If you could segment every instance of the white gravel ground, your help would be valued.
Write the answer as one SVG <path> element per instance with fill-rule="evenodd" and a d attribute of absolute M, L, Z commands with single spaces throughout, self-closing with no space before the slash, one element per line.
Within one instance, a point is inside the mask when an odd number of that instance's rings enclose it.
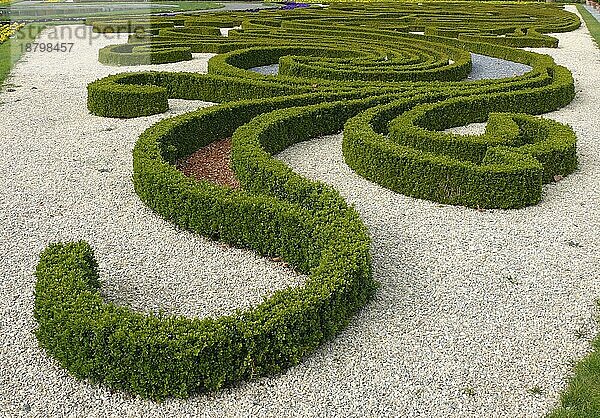
<path fill-rule="evenodd" d="M 472 69 L 467 78 L 468 81 L 488 79 L 498 79 L 508 77 L 512 77 L 524 74 L 532 69 L 530 66 L 523 64 L 507 60 L 484 55 L 471 53 Z"/>
<path fill-rule="evenodd" d="M 268 65 L 262 66 L 249 68 L 249 71 L 255 72 L 264 75 L 276 75 L 278 74 L 279 64 L 270 64 Z"/>
<path fill-rule="evenodd" d="M 189 315 L 213 315 L 256 301 L 267 290 L 300 282 L 301 278 L 246 251 L 229 249 L 171 227 L 143 206 L 132 191 L 130 151 L 140 131 L 165 115 L 129 120 L 104 119 L 88 115 L 85 108 L 85 84 L 114 71 L 96 63 L 97 49 L 115 40 L 97 40 L 91 46 L 82 41 L 71 54 L 30 54 L 16 66 L 11 83 L 21 86 L 0 94 L 3 140 L 0 144 L 0 171 L 5 182 L 0 186 L 0 218 L 2 225 L 0 264 L 0 416 L 144 417 L 203 416 L 308 416 L 539 417 L 554 406 L 572 365 L 589 350 L 589 341 L 596 331 L 594 300 L 600 293 L 600 258 L 598 230 L 600 226 L 600 159 L 596 137 L 600 123 L 594 116 L 600 87 L 589 70 L 600 65 L 600 56 L 585 28 L 559 36 L 562 48 L 546 51 L 574 72 L 579 93 L 573 104 L 548 116 L 572 124 L 579 136 L 580 171 L 547 188 L 542 204 L 518 211 L 476 211 L 412 199 L 383 189 L 353 174 L 342 160 L 339 135 L 306 142 L 287 150 L 280 156 L 298 171 L 333 184 L 358 209 L 372 234 L 375 275 L 382 285 L 377 297 L 337 339 L 323 347 L 301 364 L 280 376 L 247 383 L 213 394 L 156 404 L 75 380 L 44 355 L 32 334 L 33 270 L 39 253 L 50 240 L 87 239 L 93 244 L 102 267 L 103 289 L 110 299 L 141 309 L 163 309 Z M 162 66 L 167 69 L 203 70 L 206 60 Z M 203 103 L 176 102 L 170 114 L 187 111 Z"/>
<path fill-rule="evenodd" d="M 468 125 L 450 128 L 443 130 L 446 132 L 450 132 L 462 135 L 480 135 L 484 133 L 486 128 L 486 123 L 472 123 Z"/>
<path fill-rule="evenodd" d="M 127 120 L 103 118 L 90 115 L 85 104 L 87 83 L 116 71 L 114 67 L 105 67 L 97 62 L 97 48 L 115 42 L 115 35 L 100 37 L 91 44 L 80 41 L 71 53 L 33 53 L 17 65 L 9 83 L 15 85 L 0 97 L 4 103 L 0 109 L 6 130 L 2 143 L 2 177 L 9 180 L 1 191 L 3 224 L 6 232 L 3 237 L 9 252 L 1 262 L 8 268 L 30 268 L 38 248 L 51 241 L 85 239 L 93 245 L 106 280 L 103 289 L 109 299 L 141 309 L 163 310 L 179 314 L 199 316 L 221 315 L 260 302 L 264 294 L 276 289 L 298 284 L 300 278 L 281 266 L 263 259 L 252 252 L 233 249 L 176 229 L 155 215 L 142 204 L 131 186 L 131 150 L 140 133 L 154 122 L 166 117 L 194 110 L 211 104 L 199 101 L 171 100 L 171 110 L 163 115 Z M 206 72 L 208 58 L 215 54 L 194 54 L 196 59 L 181 63 L 158 66 L 118 67 L 119 71 L 154 69 Z M 5 283 L 13 288 L 8 294 L 22 293 L 24 283 L 17 280 Z M 30 71 L 41 67 L 44 71 Z"/>

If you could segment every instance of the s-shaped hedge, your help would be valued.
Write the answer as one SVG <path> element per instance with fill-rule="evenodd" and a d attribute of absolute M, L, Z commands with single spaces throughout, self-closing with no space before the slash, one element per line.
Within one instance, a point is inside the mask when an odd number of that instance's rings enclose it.
<path fill-rule="evenodd" d="M 264 255 L 278 255 L 309 276 L 305 286 L 279 291 L 256 308 L 215 319 L 193 319 L 142 314 L 102 301 L 96 266 L 90 247 L 84 243 L 51 245 L 42 255 L 37 270 L 35 316 L 40 325 L 37 336 L 45 350 L 76 376 L 83 377 L 154 399 L 175 396 L 184 397 L 200 390 L 211 390 L 236 381 L 274 373 L 295 364 L 346 325 L 354 313 L 369 299 L 376 287 L 371 274 L 368 233 L 356 213 L 331 187 L 299 177 L 265 151 L 282 149 L 276 117 L 261 117 L 236 130 L 241 120 L 247 120 L 282 103 L 270 101 L 251 101 L 230 106 L 226 105 L 159 122 L 142 135 L 134 150 L 134 186 L 141 199 L 152 208 L 178 226 L 234 245 L 250 248 Z M 186 178 L 174 165 L 177 157 L 235 130 L 236 154 L 253 155 L 252 165 L 235 164 L 245 191 L 238 191 Z M 303 134 L 305 140 L 330 128 L 330 123 L 310 124 Z M 298 123 L 305 123 L 306 113 L 290 116 Z M 257 172 L 270 173 L 269 179 L 256 176 Z M 252 193 L 251 189 L 261 189 L 261 194 Z"/>
<path fill-rule="evenodd" d="M 135 117 L 165 112 L 169 98 L 200 99 L 222 104 L 159 122 L 141 134 L 133 153 L 133 186 L 143 202 L 176 226 L 269 256 L 279 256 L 310 277 L 303 287 L 279 291 L 255 308 L 218 318 L 193 319 L 142 314 L 101 300 L 97 269 L 90 246 L 84 243 L 52 244 L 42 255 L 37 270 L 35 316 L 39 324 L 37 336 L 44 349 L 74 375 L 155 399 L 217 389 L 230 383 L 275 373 L 295 364 L 342 329 L 373 294 L 376 286 L 371 274 L 368 232 L 357 214 L 332 187 L 299 176 L 272 155 L 299 141 L 344 130 L 343 150 L 347 163 L 361 175 L 400 192 L 436 201 L 478 207 L 516 208 L 536 203 L 541 197 L 542 184 L 556 174 L 566 175 L 576 168 L 575 136 L 568 126 L 530 116 L 563 107 L 575 96 L 570 71 L 555 64 L 550 57 L 492 44 L 459 38 L 474 16 L 465 11 L 463 20 L 445 20 L 410 4 L 343 4 L 320 9 L 284 12 L 262 12 L 256 15 L 214 13 L 177 21 L 161 20 L 140 22 L 146 31 L 130 36 L 131 52 L 178 50 L 219 53 L 209 61 L 209 74 L 150 72 L 117 74 L 88 85 L 88 107 L 93 114 L 112 117 Z M 175 162 L 211 142 L 233 136 L 231 163 L 242 189 L 234 190 L 187 178 L 175 168 Z M 577 18 L 554 7 L 512 5 L 484 19 L 478 4 L 478 20 L 500 36 L 521 26 L 521 12 L 538 17 L 527 25 L 537 33 L 570 30 L 580 24 Z M 469 51 L 525 63 L 533 69 L 522 76 L 497 80 L 461 81 L 471 67 Z M 486 135 L 476 137 L 447 135 L 440 129 L 489 119 Z M 425 36 L 411 33 L 435 25 L 455 25 L 457 36 Z M 247 69 L 279 62 L 280 75 L 264 77 Z M 207 29 L 241 23 L 243 27 L 224 38 Z M 109 32 L 110 22 L 93 22 L 97 31 Z M 117 22 L 131 31 L 136 22 Z M 303 33 L 301 46 L 296 38 Z"/>

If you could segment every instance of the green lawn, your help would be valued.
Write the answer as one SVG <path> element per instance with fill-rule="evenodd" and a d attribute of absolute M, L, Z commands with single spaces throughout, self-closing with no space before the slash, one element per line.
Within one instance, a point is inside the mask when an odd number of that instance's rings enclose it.
<path fill-rule="evenodd" d="M 5 80 L 8 76 L 13 66 L 20 58 L 23 52 L 24 45 L 35 40 L 40 31 L 44 28 L 44 25 L 36 24 L 29 24 L 19 31 L 19 33 L 13 38 L 9 39 L 0 45 L 0 88 L 4 85 Z"/>
<path fill-rule="evenodd" d="M 582 5 L 578 4 L 577 6 L 578 10 L 582 16 L 585 23 L 588 29 L 595 40 L 598 46 L 600 47 L 600 22 Z"/>
<path fill-rule="evenodd" d="M 592 343 L 593 351 L 575 366 L 574 373 L 565 392 L 561 395 L 561 404 L 559 408 L 551 413 L 548 418 L 596 418 L 600 416 L 600 336 L 597 336 Z"/>

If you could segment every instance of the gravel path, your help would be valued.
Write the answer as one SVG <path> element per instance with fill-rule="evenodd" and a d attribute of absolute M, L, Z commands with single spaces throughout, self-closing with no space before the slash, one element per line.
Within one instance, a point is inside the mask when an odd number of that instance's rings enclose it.
<path fill-rule="evenodd" d="M 490 79 L 496 79 L 521 75 L 531 70 L 530 66 L 511 61 L 479 54 L 471 53 L 472 69 L 467 79 L 468 81 Z"/>
<path fill-rule="evenodd" d="M 249 71 L 255 72 L 259 74 L 266 75 L 276 75 L 278 74 L 279 64 L 271 64 L 263 66 L 249 68 Z"/>
<path fill-rule="evenodd" d="M 198 101 L 171 100 L 172 108 L 167 114 L 130 120 L 109 119 L 89 115 L 86 106 L 86 84 L 117 71 L 139 71 L 156 67 L 105 67 L 97 62 L 98 49 L 112 43 L 125 42 L 126 37 L 93 35 L 77 26 L 58 27 L 65 41 L 76 43 L 71 53 L 32 53 L 17 64 L 7 87 L 0 95 L 0 107 L 2 140 L 0 144 L 0 226 L 0 416 L 14 416 L 31 408 L 31 416 L 59 416 L 68 410 L 81 417 L 98 410 L 98 402 L 111 397 L 105 416 L 126 412 L 130 408 L 120 409 L 124 398 L 112 398 L 107 391 L 94 388 L 68 377 L 39 350 L 32 330 L 36 327 L 32 316 L 34 280 L 33 273 L 40 252 L 50 241 L 86 239 L 94 248 L 101 267 L 102 290 L 108 299 L 142 310 L 159 310 L 191 316 L 216 316 L 258 303 L 275 289 L 298 285 L 304 279 L 280 265 L 262 258 L 250 251 L 231 248 L 174 228 L 143 205 L 133 190 L 131 182 L 131 150 L 140 133 L 155 121 L 211 104 Z M 165 70 L 205 72 L 210 54 L 195 54 L 193 61 L 159 66 Z M 56 39 L 54 28 L 44 32 L 40 40 Z"/>
<path fill-rule="evenodd" d="M 78 43 L 73 54 L 31 54 L 16 66 L 12 82 L 22 86 L 0 94 L 3 138 L 0 144 L 0 173 L 5 182 L 0 188 L 1 252 L 0 310 L 0 416 L 172 417 L 177 416 L 374 416 L 539 417 L 553 407 L 573 362 L 585 354 L 595 331 L 593 299 L 600 295 L 600 258 L 598 230 L 600 226 L 600 160 L 596 141 L 600 120 L 591 118 L 600 90 L 588 69 L 598 67 L 600 55 L 584 28 L 559 36 L 562 48 L 546 51 L 575 72 L 579 94 L 570 106 L 549 116 L 572 125 L 578 133 L 581 170 L 547 189 L 542 204 L 519 211 L 476 211 L 415 200 L 379 187 L 353 174 L 342 160 L 339 135 L 314 140 L 292 147 L 280 156 L 301 173 L 332 183 L 359 211 L 372 233 L 375 276 L 383 283 L 377 297 L 338 338 L 283 375 L 243 384 L 214 394 L 156 404 L 75 380 L 37 349 L 32 314 L 33 271 L 39 253 L 50 240 L 83 238 L 92 242 L 102 267 L 103 290 L 110 299 L 141 309 L 165 309 L 193 316 L 230 311 L 235 303 L 255 303 L 263 292 L 300 281 L 280 267 L 245 251 L 229 249 L 175 229 L 143 207 L 130 185 L 131 149 L 140 131 L 165 115 L 128 120 L 89 117 L 85 108 L 85 84 L 115 71 L 97 64 L 97 49 L 115 40 Z M 161 66 L 174 69 L 205 68 L 205 60 L 199 58 L 190 62 Z M 184 112 L 204 103 L 175 102 L 171 114 Z"/>
<path fill-rule="evenodd" d="M 116 71 L 143 71 L 157 66 L 105 67 L 97 62 L 97 48 L 115 42 L 115 35 L 97 37 L 92 43 L 79 42 L 72 53 L 31 54 L 17 66 L 9 83 L 17 85 L 2 95 L 2 112 L 6 129 L 0 152 L 3 157 L 1 173 L 9 181 L 1 191 L 3 225 L 7 226 L 3 235 L 8 253 L 1 262 L 5 268 L 25 267 L 30 270 L 36 251 L 50 241 L 82 239 L 89 240 L 96 250 L 106 280 L 103 289 L 109 299 L 141 309 L 164 310 L 179 314 L 198 316 L 220 315 L 260 302 L 262 295 L 274 289 L 298 284 L 299 278 L 280 266 L 267 262 L 250 251 L 231 249 L 192 234 L 177 230 L 145 207 L 133 191 L 131 181 L 131 150 L 140 133 L 153 123 L 165 117 L 190 111 L 210 103 L 198 101 L 171 100 L 172 107 L 168 114 L 129 120 L 108 119 L 89 115 L 85 104 L 87 83 Z M 208 58 L 214 54 L 195 54 L 193 61 L 159 66 L 165 70 L 206 72 Z M 23 281 L 9 282 L 8 294 L 22 293 Z M 44 68 L 44 72 L 30 71 L 32 67 Z"/>

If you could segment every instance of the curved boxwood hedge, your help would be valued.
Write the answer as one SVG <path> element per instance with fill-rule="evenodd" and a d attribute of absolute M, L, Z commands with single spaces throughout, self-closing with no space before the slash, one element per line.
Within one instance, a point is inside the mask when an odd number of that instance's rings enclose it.
<path fill-rule="evenodd" d="M 275 77 L 249 72 L 247 68 L 290 59 L 296 62 L 311 54 L 316 56 L 316 62 L 332 70 L 340 65 L 355 64 L 373 71 L 380 67 L 368 47 L 358 52 L 349 47 L 317 49 L 311 46 L 259 46 L 232 51 L 213 57 L 209 63 L 209 75 L 186 75 L 166 73 L 144 73 L 109 77 L 89 85 L 89 110 L 104 116 L 136 116 L 152 112 L 157 101 L 149 101 L 147 111 L 142 98 L 130 110 L 122 100 L 111 102 L 111 97 L 120 97 L 115 92 L 126 91 L 130 88 L 162 89 L 161 108 L 168 106 L 168 97 L 210 100 L 219 102 L 261 97 L 276 97 L 304 93 L 309 105 L 313 96 L 331 102 L 363 97 L 366 104 L 373 97 L 382 102 L 398 100 L 396 116 L 387 115 L 386 124 L 399 114 L 408 119 L 427 103 L 436 102 L 425 114 L 436 120 L 419 129 L 410 123 L 401 131 L 397 124 L 388 139 L 369 128 L 369 118 L 361 117 L 346 125 L 344 153 L 347 164 L 358 173 L 378 183 L 408 195 L 440 202 L 485 208 L 517 208 L 537 203 L 541 198 L 542 182 L 537 174 L 522 175 L 497 169 L 495 165 L 484 170 L 481 164 L 488 148 L 488 136 L 472 142 L 467 138 L 439 134 L 435 131 L 472 122 L 484 122 L 490 113 L 509 109 L 514 112 L 539 114 L 557 109 L 569 103 L 574 96 L 573 80 L 569 71 L 555 64 L 550 57 L 501 46 L 443 37 L 425 37 L 413 34 L 399 34 L 402 39 L 426 39 L 429 46 L 440 44 L 443 51 L 466 50 L 524 63 L 533 69 L 523 76 L 506 79 L 469 82 L 385 82 L 377 80 L 337 80 L 333 77 L 319 78 L 317 71 L 312 79 L 289 73 Z M 543 174 L 543 183 L 557 175 L 567 175 L 576 168 L 575 146 L 572 132 L 566 140 L 572 150 L 558 156 L 568 160 Z M 410 161 L 419 160 L 419 169 L 407 161 L 400 163 L 392 150 L 395 137 L 402 138 L 400 145 L 410 150 Z M 461 152 L 449 153 L 440 148 L 440 136 L 455 148 L 461 144 Z M 365 36 L 362 30 L 353 31 L 344 30 L 345 43 L 353 37 Z M 385 44 L 393 35 L 380 31 L 376 42 Z M 410 66 L 421 59 L 420 52 L 407 58 Z M 462 172 L 451 178 L 444 174 L 448 170 Z M 443 158 L 422 158 L 422 154 L 435 155 L 441 153 Z M 380 142 L 386 142 L 384 148 L 368 146 Z M 431 61 L 435 62 L 441 55 L 431 55 Z M 382 164 L 382 153 L 390 154 Z M 437 175 L 423 175 L 439 170 Z M 121 114 L 113 112 L 111 105 L 115 107 Z M 196 87 L 189 88 L 192 79 Z M 542 136 L 531 140 L 542 141 Z M 465 161 L 472 164 L 465 168 Z"/>
<path fill-rule="evenodd" d="M 245 121 L 280 104 L 270 99 L 215 107 L 160 122 L 149 129 L 141 136 L 134 150 L 134 186 L 141 200 L 177 226 L 239 246 L 251 248 L 264 255 L 279 256 L 310 276 L 304 287 L 279 291 L 255 309 L 216 319 L 165 318 L 137 313 L 102 301 L 99 295 L 97 274 L 90 248 L 84 243 L 53 245 L 43 254 L 37 270 L 35 317 L 41 323 L 36 335 L 47 351 L 74 374 L 156 399 L 168 396 L 186 396 L 199 390 L 215 389 L 232 382 L 273 373 L 296 363 L 325 340 L 331 338 L 372 295 L 375 287 L 371 274 L 368 233 L 356 213 L 331 187 L 304 179 L 270 156 L 266 150 L 277 150 L 289 144 L 280 142 L 278 117 L 268 114 L 236 130 L 238 123 L 231 117 L 233 112 Z M 179 156 L 216 139 L 216 135 L 235 132 L 236 154 L 253 155 L 254 165 L 234 164 L 245 191 L 237 191 L 187 178 L 173 165 Z M 331 130 L 331 124 L 310 124 L 297 141 Z M 289 117 L 305 124 L 305 114 L 291 112 Z M 270 178 L 256 176 L 256 170 L 270 173 Z M 261 194 L 252 193 L 253 189 L 262 190 Z"/>
<path fill-rule="evenodd" d="M 513 34 L 508 34 L 503 37 L 491 34 L 474 34 L 462 33 L 458 34 L 458 39 L 461 40 L 479 42 L 489 43 L 511 47 L 556 48 L 558 47 L 558 39 L 553 37 L 537 33 L 535 30 L 531 29 L 526 32 L 518 31 Z"/>
<path fill-rule="evenodd" d="M 138 46 L 130 44 L 114 45 L 105 47 L 99 50 L 99 62 L 108 65 L 124 66 L 141 65 L 170 63 L 191 60 L 192 56 L 190 48 L 183 47 L 165 48 L 159 49 L 143 46 Z"/>
<path fill-rule="evenodd" d="M 278 256 L 309 277 L 304 286 L 280 291 L 252 309 L 217 318 L 193 319 L 142 314 L 101 300 L 97 269 L 91 248 L 83 242 L 51 245 L 42 255 L 37 270 L 35 311 L 39 344 L 73 374 L 149 398 L 178 397 L 277 372 L 295 364 L 341 330 L 374 293 L 376 286 L 371 274 L 368 232 L 354 209 L 330 186 L 305 179 L 271 156 L 291 145 L 320 135 L 344 131 L 343 151 L 347 164 L 366 178 L 405 194 L 436 201 L 475 207 L 516 208 L 534 204 L 541 198 L 542 185 L 556 175 L 567 175 L 576 168 L 575 136 L 568 126 L 530 116 L 563 107 L 575 97 L 571 73 L 549 57 L 500 45 L 506 37 L 526 43 L 550 41 L 543 33 L 573 30 L 580 24 L 578 18 L 553 6 L 513 4 L 496 10 L 478 3 L 458 14 L 452 5 L 436 4 L 426 13 L 416 4 L 370 4 L 352 3 L 288 12 L 267 10 L 259 14 L 217 13 L 140 21 L 89 21 L 97 32 L 124 31 L 132 33 L 128 45 L 107 47 L 100 55 L 113 64 L 175 58 L 197 52 L 213 52 L 208 74 L 149 72 L 116 74 L 88 84 L 88 109 L 98 116 L 129 118 L 165 112 L 169 98 L 198 99 L 222 104 L 158 122 L 141 135 L 133 150 L 133 187 L 144 203 L 178 227 L 270 256 Z M 232 136 L 231 164 L 243 188 L 235 190 L 188 178 L 176 169 L 176 161 L 217 140 Z M 527 74 L 506 79 L 463 81 L 471 67 L 470 52 L 516 61 L 533 67 Z M 485 136 L 461 136 L 442 133 L 441 129 L 489 119 Z M 280 74 L 272 77 L 248 71 L 251 67 L 279 63 Z M 223 38 L 216 29 L 241 24 L 242 28 Z M 428 30 L 429 35 L 410 33 Z M 445 18 L 452 7 L 452 19 Z"/>
<path fill-rule="evenodd" d="M 486 134 L 479 136 L 463 136 L 430 131 L 412 125 L 404 126 L 405 120 L 397 119 L 390 128 L 389 139 L 372 128 L 373 120 L 384 112 L 396 113 L 406 106 L 406 102 L 394 103 L 369 110 L 349 121 L 344 130 L 343 152 L 346 162 L 359 174 L 386 187 L 404 194 L 448 204 L 457 204 L 479 208 L 518 208 L 538 203 L 542 194 L 542 184 L 551 181 L 555 175 L 566 175 L 574 171 L 577 165 L 575 133 L 568 127 L 553 121 L 538 119 L 527 115 L 505 114 L 489 114 L 489 110 L 474 103 L 475 109 L 480 110 L 481 120 L 490 115 Z M 425 105 L 415 108 L 414 113 L 428 109 L 432 105 Z M 448 105 L 456 100 L 451 99 L 440 103 Z"/>

